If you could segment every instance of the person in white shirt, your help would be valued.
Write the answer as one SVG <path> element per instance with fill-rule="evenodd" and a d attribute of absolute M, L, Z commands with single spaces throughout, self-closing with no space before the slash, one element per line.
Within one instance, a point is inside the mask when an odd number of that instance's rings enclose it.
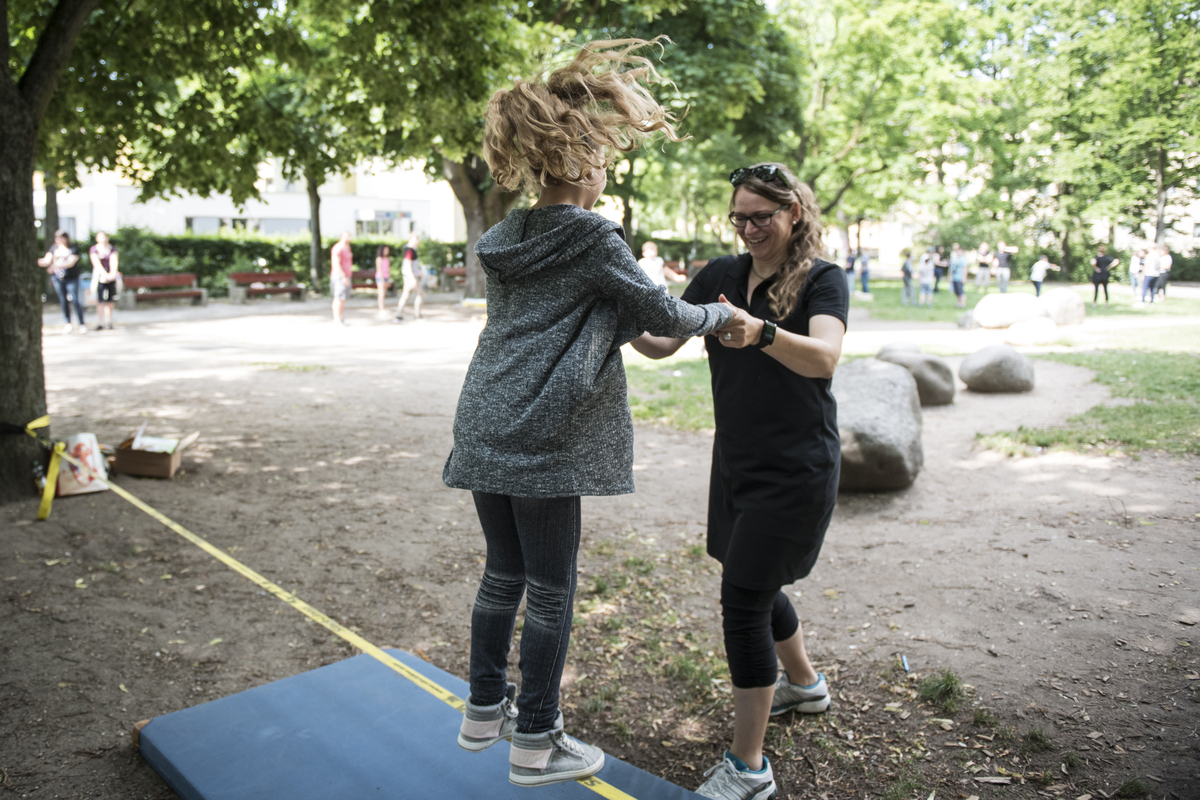
<path fill-rule="evenodd" d="M 1161 293 L 1162 297 L 1161 299 L 1165 301 L 1166 294 L 1165 293 L 1173 262 L 1168 246 L 1164 244 L 1160 247 L 1159 268 L 1159 275 L 1156 284 L 1155 293 Z"/>
<path fill-rule="evenodd" d="M 1035 287 L 1036 296 L 1040 296 L 1041 289 L 1048 270 L 1060 271 L 1060 266 L 1050 263 L 1047 255 L 1043 254 L 1031 269 L 1030 280 Z"/>
<path fill-rule="evenodd" d="M 921 257 L 919 264 L 919 288 L 918 307 L 926 305 L 932 309 L 932 302 L 935 279 L 936 255 L 934 248 L 930 247 Z"/>
<path fill-rule="evenodd" d="M 666 287 L 668 281 L 675 282 L 683 282 L 687 278 L 664 266 L 665 262 L 658 254 L 657 244 L 652 241 L 647 241 L 642 248 L 643 258 L 638 261 L 639 265 L 655 285 Z"/>
<path fill-rule="evenodd" d="M 1131 258 L 1129 270 L 1129 277 L 1135 300 L 1137 299 L 1137 293 L 1140 285 L 1142 268 L 1147 252 L 1143 249 L 1135 251 Z"/>
<path fill-rule="evenodd" d="M 1142 263 L 1142 276 L 1141 303 L 1145 303 L 1148 294 L 1150 299 L 1150 303 L 1153 304 L 1156 285 L 1159 274 L 1159 251 L 1158 247 L 1152 247 Z"/>

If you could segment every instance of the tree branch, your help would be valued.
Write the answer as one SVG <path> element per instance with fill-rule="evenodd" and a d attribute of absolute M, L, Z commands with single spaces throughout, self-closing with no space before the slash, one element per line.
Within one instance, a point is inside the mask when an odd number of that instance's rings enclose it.
<path fill-rule="evenodd" d="M 39 38 L 36 49 L 18 84 L 18 90 L 30 109 L 34 121 L 39 125 L 45 114 L 59 79 L 69 60 L 73 48 L 85 22 L 98 3 L 98 0 L 59 0 Z"/>
<path fill-rule="evenodd" d="M 855 170 L 848 179 L 838 191 L 834 198 L 826 205 L 822 207 L 822 214 L 827 215 L 838 206 L 842 197 L 853 185 L 856 179 L 865 175 L 876 174 L 886 171 L 889 165 L 885 165 L 872 169 L 860 168 Z"/>

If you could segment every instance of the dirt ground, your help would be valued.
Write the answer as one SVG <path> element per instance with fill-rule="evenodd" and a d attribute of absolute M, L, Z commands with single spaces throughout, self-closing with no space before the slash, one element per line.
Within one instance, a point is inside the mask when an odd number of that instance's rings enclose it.
<path fill-rule="evenodd" d="M 818 719 L 779 718 L 768 736 L 783 797 L 1139 797 L 1194 798 L 1200 770 L 1199 577 L 1200 461 L 1147 453 L 1138 459 L 1059 453 L 1014 460 L 976 446 L 976 433 L 1056 423 L 1108 399 L 1086 370 L 1039 359 L 1036 390 L 1020 396 L 960 393 L 955 405 L 925 410 L 925 468 L 909 491 L 841 496 L 818 568 L 792 588 L 814 659 L 832 679 L 835 707 Z M 325 303 L 165 309 L 120 315 L 116 331 L 63 336 L 51 316 L 44 345 L 54 435 L 89 431 L 113 445 L 148 418 L 148 433 L 202 433 L 174 481 L 118 478 L 134 494 L 379 645 L 399 646 L 465 676 L 470 607 L 481 568 L 483 541 L 468 495 L 441 485 L 455 402 L 481 320 L 477 311 L 432 304 L 425 320 L 399 325 L 376 321 L 368 300 L 354 300 L 348 329 L 331 326 Z M 346 658 L 352 649 L 109 492 L 57 500 L 48 522 L 35 522 L 36 500 L 0 507 L 0 568 L 6 611 L 0 619 L 0 787 L 19 797 L 161 798 L 175 796 L 130 746 L 133 723 Z M 635 495 L 586 499 L 576 636 L 563 694 L 570 729 L 649 771 L 694 789 L 730 734 L 728 686 L 704 673 L 721 660 L 717 570 L 700 555 L 711 435 L 638 427 Z M 891 339 L 934 340 L 961 334 L 945 327 L 856 320 L 847 350 Z M 919 680 L 947 668 L 969 685 L 967 700 L 953 713 L 917 699 Z"/>

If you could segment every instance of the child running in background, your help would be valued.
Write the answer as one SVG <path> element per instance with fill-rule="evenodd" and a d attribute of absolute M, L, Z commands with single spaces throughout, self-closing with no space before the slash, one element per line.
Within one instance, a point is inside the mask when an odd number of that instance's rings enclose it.
<path fill-rule="evenodd" d="M 1031 267 L 1030 281 L 1035 287 L 1035 292 L 1036 296 L 1040 296 L 1042 285 L 1044 281 L 1048 270 L 1060 271 L 1060 266 L 1050 263 L 1047 254 L 1042 254 L 1038 261 Z"/>
<path fill-rule="evenodd" d="M 515 210 L 481 237 L 475 248 L 486 276 L 488 316 L 461 392 L 453 429 L 455 443 L 442 475 L 447 486 L 471 490 L 488 550 L 484 571 L 471 617 L 470 692 L 457 743 L 471 752 L 511 739 L 509 781 L 517 785 L 538 786 L 589 777 L 604 765 L 604 752 L 565 734 L 559 704 L 559 688 L 571 631 L 581 529 L 580 496 L 632 493 L 633 434 L 620 347 L 644 333 L 689 338 L 722 329 L 744 330 L 749 316 L 724 303 L 691 306 L 666 294 L 647 277 L 625 243 L 621 226 L 591 211 L 602 192 L 615 150 L 630 152 L 657 135 L 679 142 L 672 119 L 646 88 L 660 78 L 650 61 L 636 52 L 651 42 L 628 39 L 588 43 L 565 68 L 493 94 L 485 116 L 484 156 L 498 184 L 513 192 L 524 185 L 541 194 L 532 208 Z M 507 681 L 508 656 L 518 607 L 528 593 L 520 654 L 521 690 Z"/>
<path fill-rule="evenodd" d="M 375 282 L 377 289 L 378 314 L 380 318 L 386 317 L 385 298 L 391 279 L 390 274 L 390 246 L 382 245 L 377 248 L 375 263 Z"/>

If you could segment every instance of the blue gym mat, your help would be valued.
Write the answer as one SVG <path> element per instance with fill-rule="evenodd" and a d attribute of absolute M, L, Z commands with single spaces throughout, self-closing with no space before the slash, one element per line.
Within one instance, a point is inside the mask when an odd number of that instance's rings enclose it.
<path fill-rule="evenodd" d="M 624 797 L 605 788 L 592 789 L 575 782 L 535 788 L 516 787 L 508 782 L 508 746 L 505 742 L 480 753 L 467 753 L 455 744 L 462 715 L 369 655 L 360 656 L 151 720 L 140 732 L 141 755 L 184 800 L 216 800 L 220 798 L 285 798 L 289 800 L 360 800 L 364 798 L 485 798 L 489 800 L 594 800 Z M 691 800 L 699 796 L 607 755 L 605 765 L 596 777 L 635 800 Z M 389 654 L 460 697 L 467 697 L 467 683 L 401 650 L 387 650 Z"/>

